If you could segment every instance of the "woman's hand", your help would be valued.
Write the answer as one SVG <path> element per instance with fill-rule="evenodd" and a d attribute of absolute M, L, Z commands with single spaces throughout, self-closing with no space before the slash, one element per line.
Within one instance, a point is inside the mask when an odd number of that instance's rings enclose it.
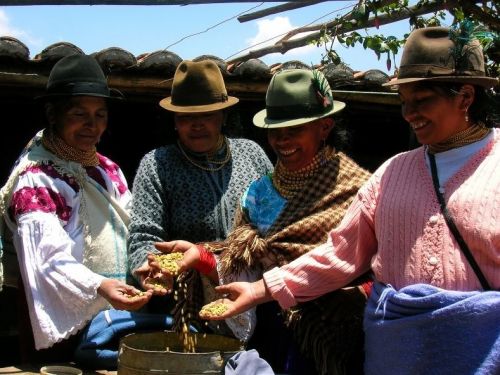
<path fill-rule="evenodd" d="M 163 270 L 158 262 L 155 254 L 148 254 L 147 261 L 149 272 L 148 276 L 144 280 L 143 286 L 147 290 L 152 290 L 154 295 L 164 295 L 172 293 L 173 289 L 174 281 L 174 276 L 167 270 Z"/>
<path fill-rule="evenodd" d="M 229 318 L 244 312 L 259 304 L 272 300 L 271 294 L 268 291 L 263 280 L 260 280 L 252 283 L 244 282 L 236 282 L 225 285 L 216 286 L 216 292 L 222 295 L 222 299 L 215 301 L 216 304 L 225 304 L 225 311 L 215 316 L 202 315 L 203 319 L 216 320 L 221 320 Z"/>
<path fill-rule="evenodd" d="M 160 295 L 160 296 L 168 294 L 172 292 L 173 282 L 173 277 L 167 272 L 163 274 L 154 254 L 148 253 L 146 261 L 139 267 L 133 271 L 134 275 L 138 278 L 140 284 L 143 290 L 151 290 L 154 295 Z"/>
<path fill-rule="evenodd" d="M 98 294 L 107 300 L 115 309 L 126 310 L 137 310 L 145 305 L 150 299 L 152 295 L 151 291 L 142 292 L 134 287 L 115 279 L 104 279 L 97 290 Z"/>
<path fill-rule="evenodd" d="M 187 270 L 194 268 L 199 263 L 200 259 L 200 253 L 198 249 L 197 245 L 187 241 L 179 240 L 174 241 L 166 242 L 159 242 L 154 244 L 155 247 L 163 253 L 167 254 L 176 252 L 183 253 L 183 258 L 178 262 L 179 268 L 178 272 L 181 273 Z"/>
<path fill-rule="evenodd" d="M 179 266 L 178 273 L 181 273 L 190 269 L 194 269 L 203 274 L 208 276 L 214 283 L 218 284 L 218 276 L 216 268 L 216 262 L 214 254 L 206 249 L 204 246 L 191 243 L 187 241 L 179 240 L 174 241 L 155 243 L 155 247 L 164 253 L 183 253 L 183 257 L 178 263 Z M 162 269 L 161 273 L 168 273 L 168 271 Z"/>
<path fill-rule="evenodd" d="M 141 285 L 141 286 L 144 290 L 147 289 L 146 286 L 145 282 L 148 277 L 149 277 L 151 273 L 151 269 L 148 261 L 145 261 L 142 266 L 139 267 L 133 271 L 134 275 L 138 278 Z"/>

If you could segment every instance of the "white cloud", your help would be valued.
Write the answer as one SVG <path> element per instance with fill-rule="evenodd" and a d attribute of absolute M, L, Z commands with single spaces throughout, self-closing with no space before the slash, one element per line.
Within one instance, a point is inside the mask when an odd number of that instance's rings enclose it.
<path fill-rule="evenodd" d="M 288 17 L 278 16 L 271 19 L 266 19 L 257 21 L 258 30 L 257 35 L 246 40 L 247 44 L 251 50 L 259 49 L 276 43 L 279 39 L 285 36 L 287 32 L 297 28 L 298 27 L 292 25 Z M 317 47 L 310 45 L 299 48 L 293 49 L 287 52 L 287 55 L 306 55 L 317 50 Z M 306 33 L 295 35 L 294 38 L 306 36 Z"/>
<path fill-rule="evenodd" d="M 35 38 L 28 32 L 17 28 L 11 25 L 10 20 L 5 11 L 0 9 L 0 36 L 9 36 L 18 39 L 27 46 L 31 50 L 34 48 L 39 48 L 42 44 L 39 38 Z"/>
<path fill-rule="evenodd" d="M 15 28 L 10 25 L 10 21 L 7 15 L 4 10 L 0 10 L 0 35 L 5 36 L 19 37 L 23 35 L 24 33 L 20 30 L 15 29 Z"/>

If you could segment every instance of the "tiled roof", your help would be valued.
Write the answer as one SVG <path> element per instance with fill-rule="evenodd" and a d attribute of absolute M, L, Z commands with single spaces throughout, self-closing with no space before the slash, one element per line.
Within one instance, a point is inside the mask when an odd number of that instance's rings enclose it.
<path fill-rule="evenodd" d="M 110 86 L 133 95 L 164 95 L 166 90 L 170 90 L 171 80 L 178 64 L 182 61 L 182 57 L 168 50 L 160 50 L 135 56 L 128 51 L 119 47 L 110 47 L 99 51 L 92 53 L 108 76 Z M 61 42 L 50 45 L 30 59 L 30 49 L 21 41 L 12 37 L 0 37 L 0 88 L 7 86 L 14 89 L 19 85 L 30 85 L 35 90 L 42 90 L 52 66 L 61 58 L 69 54 L 84 53 L 78 46 L 68 42 Z M 221 58 L 211 55 L 202 55 L 193 60 L 212 59 L 217 63 L 225 78 L 228 90 L 242 99 L 262 98 L 266 91 L 268 83 L 273 73 L 278 69 L 294 67 L 310 67 L 300 61 L 294 60 L 269 66 L 259 59 L 252 59 L 236 64 L 228 64 Z M 347 95 L 352 99 L 356 96 L 370 102 L 374 101 L 391 104 L 397 104 L 397 98 L 387 89 L 380 85 L 390 79 L 386 73 L 375 69 L 358 73 L 343 65 L 330 64 L 315 67 L 322 70 L 338 96 Z"/>

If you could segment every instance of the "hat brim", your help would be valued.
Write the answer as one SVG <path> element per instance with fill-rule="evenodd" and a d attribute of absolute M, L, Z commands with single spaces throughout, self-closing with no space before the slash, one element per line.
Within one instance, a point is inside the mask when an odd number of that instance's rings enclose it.
<path fill-rule="evenodd" d="M 124 99 L 124 94 L 120 91 L 111 87 L 109 90 L 109 95 L 102 93 L 81 92 L 63 93 L 59 93 L 43 94 L 36 97 L 35 96 L 35 100 L 41 100 L 53 98 L 64 97 L 85 96 L 96 97 L 100 97 L 108 99 L 113 99 L 120 100 Z"/>
<path fill-rule="evenodd" d="M 268 118 L 266 108 L 260 111 L 254 115 L 253 120 L 254 125 L 261 128 L 281 128 L 302 125 L 313 121 L 319 119 L 329 116 L 340 111 L 345 108 L 346 104 L 344 102 L 333 100 L 333 108 L 329 111 L 318 116 L 312 116 L 299 118 L 289 119 L 279 119 L 277 120 Z"/>
<path fill-rule="evenodd" d="M 180 106 L 172 104 L 172 98 L 171 96 L 161 100 L 159 103 L 160 106 L 165 109 L 173 112 L 182 113 L 196 113 L 207 112 L 225 109 L 238 103 L 239 99 L 232 96 L 228 96 L 228 100 L 224 102 L 221 102 L 204 105 L 188 106 Z"/>
<path fill-rule="evenodd" d="M 457 76 L 444 76 L 442 77 L 434 77 L 412 78 L 405 78 L 392 80 L 386 83 L 382 84 L 382 86 L 395 86 L 410 83 L 422 81 L 447 82 L 464 83 L 466 84 L 477 85 L 487 88 L 491 88 L 499 84 L 498 78 L 486 77 Z"/>

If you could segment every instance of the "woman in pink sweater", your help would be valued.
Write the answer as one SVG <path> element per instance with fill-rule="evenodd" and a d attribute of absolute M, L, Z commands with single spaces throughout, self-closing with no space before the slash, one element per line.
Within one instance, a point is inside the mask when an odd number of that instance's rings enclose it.
<path fill-rule="evenodd" d="M 252 283 L 234 283 L 217 287 L 228 310 L 215 319 L 225 319 L 271 299 L 276 300 L 285 309 L 342 287 L 372 267 L 376 280 L 365 313 L 365 374 L 500 374 L 500 212 L 500 131 L 490 124 L 482 107 L 486 100 L 488 89 L 498 84 L 497 79 L 486 77 L 481 46 L 470 34 L 464 38 L 463 30 L 432 27 L 413 31 L 406 42 L 397 79 L 388 84 L 397 85 L 402 103 L 402 114 L 409 123 L 422 147 L 395 156 L 383 164 L 360 190 L 340 225 L 331 232 L 327 242 L 285 266 L 267 271 L 262 280 Z"/>

